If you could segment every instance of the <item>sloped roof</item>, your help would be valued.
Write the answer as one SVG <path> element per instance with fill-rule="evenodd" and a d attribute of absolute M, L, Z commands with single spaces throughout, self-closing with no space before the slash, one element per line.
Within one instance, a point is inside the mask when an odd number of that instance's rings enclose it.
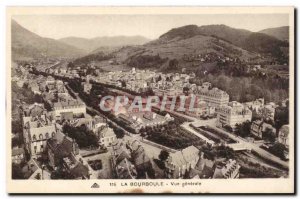
<path fill-rule="evenodd" d="M 84 165 L 80 162 L 77 162 L 75 166 L 70 170 L 71 175 L 72 174 L 74 178 L 87 177 L 89 176 L 89 171 L 88 167 Z"/>
<path fill-rule="evenodd" d="M 136 173 L 134 169 L 134 167 L 130 161 L 126 158 L 124 159 L 117 165 L 117 169 L 119 174 L 119 177 L 122 177 L 124 179 L 132 179 L 136 177 Z"/>
<path fill-rule="evenodd" d="M 117 165 L 121 163 L 124 159 L 130 159 L 130 158 L 129 154 L 124 151 L 123 151 L 120 153 L 121 154 L 116 157 L 116 163 Z"/>
<path fill-rule="evenodd" d="M 146 154 L 144 149 L 140 144 L 136 150 L 132 152 L 132 159 L 134 163 L 135 166 L 147 163 L 149 163 L 150 159 Z"/>
<path fill-rule="evenodd" d="M 73 120 L 73 112 L 62 112 L 61 114 L 60 112 L 61 118 L 62 118 L 66 120 Z"/>
<path fill-rule="evenodd" d="M 200 153 L 199 148 L 198 150 L 195 146 L 191 145 L 193 146 L 190 146 L 182 150 L 182 152 L 184 159 L 188 162 L 192 160 L 193 160 L 199 156 L 199 151 Z"/>
<path fill-rule="evenodd" d="M 44 137 L 45 136 L 47 132 L 49 135 L 49 136 L 54 132 L 55 134 L 56 130 L 55 125 L 50 125 L 48 126 L 44 126 L 36 128 L 31 128 L 30 131 L 31 136 L 35 135 L 35 137 L 36 135 L 38 140 L 38 137 L 41 133 Z"/>
<path fill-rule="evenodd" d="M 48 145 L 53 152 L 55 154 L 59 156 L 57 157 L 65 157 L 69 155 L 73 152 L 73 140 L 69 137 L 59 132 L 58 131 L 55 135 L 55 137 L 48 140 Z"/>
<path fill-rule="evenodd" d="M 100 136 L 104 138 L 105 137 L 111 137 L 116 136 L 116 135 L 113 130 L 112 128 L 106 127 L 108 128 L 104 128 L 100 133 Z"/>
<path fill-rule="evenodd" d="M 198 172 L 200 178 L 209 178 L 213 176 L 214 172 L 214 168 L 215 164 L 214 161 L 203 158 L 200 158 L 197 163 L 194 169 L 196 169 Z"/>
<path fill-rule="evenodd" d="M 81 125 L 86 125 L 93 121 L 91 118 L 77 118 L 79 119 L 75 119 L 77 120 L 73 122 L 75 123 L 72 123 L 73 126 L 78 127 L 83 126 Z"/>
<path fill-rule="evenodd" d="M 54 103 L 54 107 L 57 108 L 61 108 L 73 106 L 77 106 L 86 105 L 78 100 L 70 100 L 65 102 L 64 101 L 60 102 L 58 102 Z"/>
<path fill-rule="evenodd" d="M 181 151 L 178 151 L 174 153 L 170 153 L 169 157 L 167 162 L 176 166 L 180 166 L 186 164 L 186 162 L 183 156 Z"/>

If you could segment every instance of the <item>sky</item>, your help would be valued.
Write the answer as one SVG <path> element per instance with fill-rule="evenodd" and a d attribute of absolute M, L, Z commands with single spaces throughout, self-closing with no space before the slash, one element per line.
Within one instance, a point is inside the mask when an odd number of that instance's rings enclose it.
<path fill-rule="evenodd" d="M 198 14 L 200 15 L 25 15 L 14 15 L 12 18 L 25 28 L 43 37 L 58 39 L 71 36 L 87 38 L 91 38 L 105 36 L 117 36 L 121 35 L 130 36 L 140 35 L 150 39 L 155 39 L 166 32 L 173 28 L 191 24 L 198 25 L 224 24 L 234 28 L 246 29 L 255 32 L 263 29 L 284 26 L 288 25 L 288 14 L 228 14 L 218 14 L 204 15 Z"/>

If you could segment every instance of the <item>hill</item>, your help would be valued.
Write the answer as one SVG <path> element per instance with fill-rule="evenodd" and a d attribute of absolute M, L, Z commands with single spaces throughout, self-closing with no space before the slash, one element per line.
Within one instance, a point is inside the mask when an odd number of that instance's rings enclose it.
<path fill-rule="evenodd" d="M 243 43 L 244 39 L 250 35 L 251 31 L 240 29 L 235 29 L 225 25 L 208 25 L 197 27 L 199 26 L 193 25 L 187 25 L 189 26 L 185 26 L 177 28 L 172 29 L 166 33 L 159 37 L 161 38 L 165 38 L 169 40 L 175 37 L 187 38 L 196 36 L 197 35 L 204 35 L 216 37 L 232 43 L 239 46 Z"/>
<path fill-rule="evenodd" d="M 258 32 L 262 33 L 267 34 L 267 35 L 272 36 L 280 40 L 285 41 L 285 40 L 288 41 L 289 39 L 289 26 L 283 26 L 281 27 L 265 29 Z"/>
<path fill-rule="evenodd" d="M 172 29 L 159 37 L 158 39 L 151 41 L 143 45 L 127 46 L 108 52 L 111 56 L 96 56 L 97 52 L 93 52 L 94 56 L 89 56 L 80 60 L 81 65 L 84 64 L 82 60 L 87 61 L 87 63 L 91 62 L 93 57 L 97 57 L 98 65 L 109 69 L 112 62 L 108 62 L 109 59 L 121 66 L 134 67 L 145 69 L 151 68 L 166 71 L 170 70 L 170 65 L 178 65 L 177 70 L 184 67 L 193 69 L 201 67 L 207 69 L 213 69 L 216 65 L 220 66 L 220 62 L 225 62 L 225 60 L 229 60 L 227 64 L 232 65 L 241 65 L 238 63 L 245 61 L 262 61 L 262 59 L 270 61 L 278 60 L 276 61 L 287 63 L 288 57 L 288 50 L 287 52 L 288 43 L 284 41 L 279 40 L 274 37 L 261 33 L 252 32 L 247 30 L 233 28 L 223 25 L 211 25 L 199 27 L 195 25 L 190 25 Z"/>
<path fill-rule="evenodd" d="M 168 70 L 169 61 L 177 59 L 182 67 L 196 67 L 200 65 L 206 65 L 200 60 L 206 55 L 215 56 L 209 61 L 217 63 L 216 62 L 217 57 L 223 58 L 227 56 L 230 57 L 238 57 L 242 60 L 247 60 L 258 56 L 257 53 L 250 52 L 232 44 L 231 43 L 211 36 L 201 35 L 196 35 L 196 36 L 184 38 L 180 37 L 175 37 L 171 39 L 163 37 L 143 45 L 129 46 L 123 47 L 112 52 L 110 56 L 105 56 L 105 58 L 100 54 L 102 56 L 95 56 L 100 53 L 94 53 L 91 55 L 75 60 L 74 63 L 79 63 L 82 65 L 84 60 L 87 64 L 92 61 L 99 61 L 98 65 L 103 66 L 107 65 L 107 60 L 112 60 L 120 65 L 144 69 L 153 68 L 151 69 Z M 97 57 L 96 60 L 91 59 Z"/>
<path fill-rule="evenodd" d="M 98 37 L 90 39 L 75 37 L 68 37 L 60 39 L 59 41 L 63 42 L 69 45 L 71 45 L 77 48 L 87 51 L 87 52 L 100 51 L 99 49 L 105 48 L 120 47 L 130 45 L 141 45 L 146 43 L 150 41 L 150 40 L 144 37 L 140 36 L 117 36 L 113 37 Z"/>
<path fill-rule="evenodd" d="M 20 25 L 16 21 L 12 20 L 11 25 L 11 34 L 12 60 L 20 60 L 37 58 L 46 57 L 76 57 L 84 55 L 84 51 L 81 50 L 74 47 L 53 39 L 47 38 L 42 37 L 36 34 L 31 32 Z"/>
<path fill-rule="evenodd" d="M 288 42 L 282 41 L 272 36 L 262 33 L 257 33 L 242 29 L 237 29 L 224 25 L 208 25 L 199 27 L 195 25 L 190 25 L 177 28 L 173 29 L 166 33 L 159 38 L 164 38 L 169 40 L 177 37 L 185 39 L 190 37 L 194 37 L 196 35 L 205 35 L 215 37 L 223 40 L 233 44 L 246 50 L 258 53 L 263 53 L 270 54 L 275 57 L 282 56 L 279 54 L 283 54 L 282 48 L 288 47 Z M 268 42 L 274 43 L 267 45 Z M 252 44 L 255 43 L 255 45 Z"/>

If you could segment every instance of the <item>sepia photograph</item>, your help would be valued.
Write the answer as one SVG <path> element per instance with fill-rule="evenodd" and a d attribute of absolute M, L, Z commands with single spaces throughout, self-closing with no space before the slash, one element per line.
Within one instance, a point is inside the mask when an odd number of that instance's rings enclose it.
<path fill-rule="evenodd" d="M 295 132 L 294 25 L 294 7 L 95 7 L 8 7 L 6 19 L 7 29 L 7 69 L 6 73 L 7 83 L 6 94 L 7 192 L 12 193 L 109 193 L 113 194 L 128 193 L 194 193 L 198 194 L 239 193 L 291 194 L 295 192 Z"/>

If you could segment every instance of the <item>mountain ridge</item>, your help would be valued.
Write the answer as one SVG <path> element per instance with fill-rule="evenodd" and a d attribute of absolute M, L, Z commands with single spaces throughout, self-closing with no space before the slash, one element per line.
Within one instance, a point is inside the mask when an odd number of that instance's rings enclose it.
<path fill-rule="evenodd" d="M 122 35 L 118 36 L 110 36 L 112 37 L 107 36 L 90 38 L 90 39 L 86 38 L 76 37 L 65 37 L 58 40 L 67 44 L 86 51 L 88 52 L 92 52 L 99 48 L 104 47 L 118 47 L 130 45 L 141 45 L 146 43 L 150 41 L 151 40 L 147 38 L 139 35 L 133 36 L 124 36 Z"/>
<path fill-rule="evenodd" d="M 279 27 L 271 28 L 264 29 L 258 32 L 262 33 L 272 36 L 280 40 L 286 41 L 284 40 L 287 40 L 288 42 L 289 38 L 289 26 L 283 26 Z"/>
<path fill-rule="evenodd" d="M 260 53 L 272 54 L 273 56 L 277 56 L 283 53 L 281 47 L 288 47 L 288 42 L 280 40 L 273 36 L 264 33 L 258 32 L 252 32 L 248 30 L 242 29 L 237 29 L 221 24 L 223 25 L 206 25 L 202 26 L 190 25 L 180 27 L 172 29 L 159 37 L 160 39 L 171 40 L 177 37 L 185 39 L 198 35 L 202 35 L 211 36 L 226 41 L 244 49 L 250 51 Z M 271 42 L 268 45 L 267 42 Z M 253 45 L 254 42 L 257 45 Z"/>
<path fill-rule="evenodd" d="M 253 32 L 243 29 L 237 29 L 224 25 L 206 25 L 204 26 L 190 25 L 174 28 L 161 35 L 158 39 L 149 42 L 143 45 L 129 46 L 121 48 L 113 52 L 112 55 L 114 62 L 123 65 L 140 68 L 167 68 L 170 61 L 176 59 L 183 67 L 187 66 L 192 67 L 202 65 L 201 61 L 201 57 L 212 53 L 215 58 L 212 59 L 216 60 L 221 60 L 227 57 L 234 59 L 238 58 L 242 61 L 246 61 L 256 59 L 258 60 L 265 57 L 269 57 L 268 60 L 276 59 L 283 63 L 287 63 L 288 57 L 287 49 L 288 43 L 263 33 Z M 97 61 L 106 63 L 105 62 L 108 57 L 99 56 L 101 57 Z M 91 57 L 98 57 L 94 55 L 82 60 L 89 61 Z"/>
<path fill-rule="evenodd" d="M 14 60 L 27 59 L 31 59 L 45 57 L 71 57 L 69 58 L 75 57 L 82 56 L 86 53 L 72 46 L 62 43 L 54 39 L 42 37 L 30 31 L 19 24 L 15 20 L 11 20 L 11 35 L 12 59 Z"/>

